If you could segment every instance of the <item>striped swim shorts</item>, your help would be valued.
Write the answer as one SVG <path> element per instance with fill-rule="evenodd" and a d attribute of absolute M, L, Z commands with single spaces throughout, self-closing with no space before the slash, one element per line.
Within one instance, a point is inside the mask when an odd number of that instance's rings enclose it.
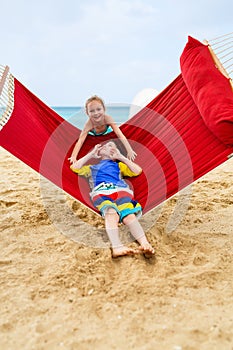
<path fill-rule="evenodd" d="M 102 183 L 93 189 L 93 190 L 90 194 L 91 199 L 94 205 L 100 212 L 104 218 L 107 208 L 114 208 L 119 216 L 120 223 L 126 216 L 130 214 L 134 214 L 139 218 L 142 214 L 142 207 L 138 202 L 134 200 L 133 196 L 133 192 L 127 187 L 119 187 L 115 185 L 106 183 Z"/>

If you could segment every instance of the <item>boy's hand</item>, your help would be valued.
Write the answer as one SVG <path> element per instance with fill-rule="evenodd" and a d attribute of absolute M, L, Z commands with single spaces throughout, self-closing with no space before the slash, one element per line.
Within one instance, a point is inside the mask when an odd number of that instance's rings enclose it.
<path fill-rule="evenodd" d="M 90 155 L 94 158 L 101 158 L 101 156 L 99 154 L 99 150 L 100 150 L 102 146 L 99 144 L 98 143 L 90 153 Z"/>
<path fill-rule="evenodd" d="M 112 160 L 122 160 L 123 156 L 124 157 L 119 150 L 120 149 L 114 149 L 110 151 L 112 152 L 111 153 L 110 156 Z"/>

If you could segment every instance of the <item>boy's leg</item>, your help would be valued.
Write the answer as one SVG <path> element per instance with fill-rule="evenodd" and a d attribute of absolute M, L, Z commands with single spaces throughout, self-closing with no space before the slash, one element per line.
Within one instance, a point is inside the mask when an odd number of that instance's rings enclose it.
<path fill-rule="evenodd" d="M 131 255 L 136 253 L 136 251 L 123 245 L 119 237 L 119 232 L 118 227 L 119 217 L 115 209 L 110 207 L 106 210 L 105 215 L 105 228 L 112 246 L 112 256 L 113 258 L 126 255 Z"/>
<path fill-rule="evenodd" d="M 141 225 L 134 214 L 128 214 L 123 220 L 123 222 L 129 229 L 134 238 L 137 240 L 140 245 L 140 248 L 145 254 L 152 255 L 154 254 L 154 250 L 150 243 L 148 241 L 143 229 Z"/>

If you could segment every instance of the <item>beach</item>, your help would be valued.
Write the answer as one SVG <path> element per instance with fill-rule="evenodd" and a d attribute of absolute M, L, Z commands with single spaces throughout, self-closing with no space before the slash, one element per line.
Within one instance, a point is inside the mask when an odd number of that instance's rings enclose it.
<path fill-rule="evenodd" d="M 167 233 L 167 224 L 180 197 L 175 196 L 166 202 L 160 210 L 143 217 L 142 222 L 148 237 L 156 252 L 154 258 L 146 259 L 143 255 L 129 256 L 112 260 L 108 242 L 104 235 L 103 220 L 68 196 L 60 193 L 54 202 L 52 194 L 47 193 L 51 207 L 47 208 L 41 194 L 41 180 L 38 174 L 0 147 L 0 163 L 1 173 L 0 202 L 1 206 L 0 243 L 0 350 L 53 350 L 61 349 L 76 350 L 129 349 L 152 350 L 156 349 L 171 350 L 233 350 L 233 185 L 233 157 L 229 160 L 197 181 L 193 184 L 187 209 L 180 222 L 172 232 Z M 69 208 L 77 218 L 75 230 L 80 232 L 78 237 L 83 236 L 87 237 L 85 242 L 75 241 L 72 233 L 67 235 L 62 234 L 54 223 L 53 215 L 58 215 L 68 227 L 69 222 L 66 216 L 58 206 L 59 196 L 61 205 Z"/>

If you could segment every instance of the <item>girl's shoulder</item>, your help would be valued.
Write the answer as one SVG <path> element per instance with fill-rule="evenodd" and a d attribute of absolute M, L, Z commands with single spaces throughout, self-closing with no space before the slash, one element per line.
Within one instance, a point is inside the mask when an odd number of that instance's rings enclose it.
<path fill-rule="evenodd" d="M 105 113 L 104 120 L 106 124 L 110 124 L 114 123 L 114 119 L 109 115 L 106 115 Z"/>

